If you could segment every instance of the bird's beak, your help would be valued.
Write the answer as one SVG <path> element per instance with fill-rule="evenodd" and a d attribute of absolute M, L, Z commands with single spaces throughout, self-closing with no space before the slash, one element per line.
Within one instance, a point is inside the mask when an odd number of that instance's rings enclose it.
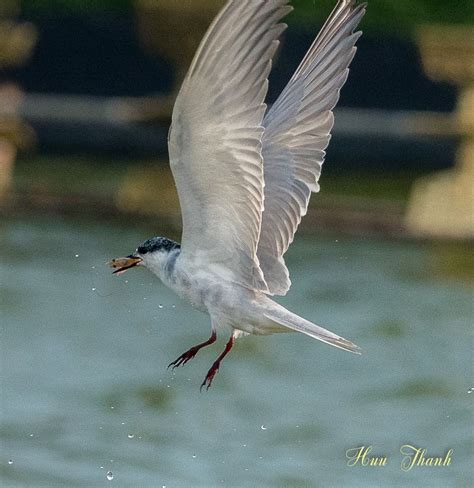
<path fill-rule="evenodd" d="M 118 258 L 113 259 L 107 263 L 110 267 L 115 268 L 114 274 L 122 274 L 127 270 L 139 264 L 143 260 L 139 257 L 131 255 L 126 257 Z"/>

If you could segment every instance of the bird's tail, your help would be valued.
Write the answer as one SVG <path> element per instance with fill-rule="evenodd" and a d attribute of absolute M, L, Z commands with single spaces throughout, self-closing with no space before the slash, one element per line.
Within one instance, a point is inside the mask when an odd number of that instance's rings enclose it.
<path fill-rule="evenodd" d="M 274 323 L 305 334 L 318 340 L 333 346 L 359 355 L 361 352 L 360 348 L 353 343 L 301 317 L 289 311 L 272 301 L 273 306 L 264 312 L 265 317 Z"/>

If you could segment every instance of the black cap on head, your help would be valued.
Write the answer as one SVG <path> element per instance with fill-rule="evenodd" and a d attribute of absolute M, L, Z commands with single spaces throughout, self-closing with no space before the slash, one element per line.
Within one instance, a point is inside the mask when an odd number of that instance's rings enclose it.
<path fill-rule="evenodd" d="M 180 249 L 180 244 L 170 239 L 163 237 L 154 237 L 147 240 L 141 245 L 137 248 L 137 252 L 142 255 L 152 252 L 159 251 L 169 252 L 175 249 Z"/>

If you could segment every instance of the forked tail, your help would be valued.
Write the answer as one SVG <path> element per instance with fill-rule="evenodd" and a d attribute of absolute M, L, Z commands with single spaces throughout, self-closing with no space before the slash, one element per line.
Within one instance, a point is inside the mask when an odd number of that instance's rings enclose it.
<path fill-rule="evenodd" d="M 298 332 L 300 332 L 318 340 L 338 348 L 357 354 L 361 354 L 361 351 L 359 347 L 353 343 L 323 328 L 318 326 L 307 320 L 289 311 L 272 301 L 273 306 L 271 309 L 264 312 L 265 317 L 273 322 Z"/>

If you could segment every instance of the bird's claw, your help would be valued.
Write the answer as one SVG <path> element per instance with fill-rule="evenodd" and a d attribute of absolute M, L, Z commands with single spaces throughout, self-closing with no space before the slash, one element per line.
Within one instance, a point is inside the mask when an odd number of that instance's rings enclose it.
<path fill-rule="evenodd" d="M 174 369 L 180 366 L 186 364 L 190 360 L 194 358 L 200 349 L 214 343 L 216 340 L 216 333 L 213 329 L 213 331 L 210 338 L 206 341 L 197 345 L 192 347 L 168 365 L 168 370 L 171 366 Z"/>
<path fill-rule="evenodd" d="M 205 378 L 200 387 L 200 392 L 205 387 L 207 392 L 211 386 L 213 380 L 215 376 L 219 369 L 219 365 L 218 363 L 214 363 L 207 373 Z"/>
<path fill-rule="evenodd" d="M 195 349 L 194 347 L 184 353 L 175 360 L 170 363 L 167 368 L 169 369 L 171 366 L 173 370 L 174 369 L 178 367 L 187 363 L 187 362 L 195 357 L 199 349 Z"/>

